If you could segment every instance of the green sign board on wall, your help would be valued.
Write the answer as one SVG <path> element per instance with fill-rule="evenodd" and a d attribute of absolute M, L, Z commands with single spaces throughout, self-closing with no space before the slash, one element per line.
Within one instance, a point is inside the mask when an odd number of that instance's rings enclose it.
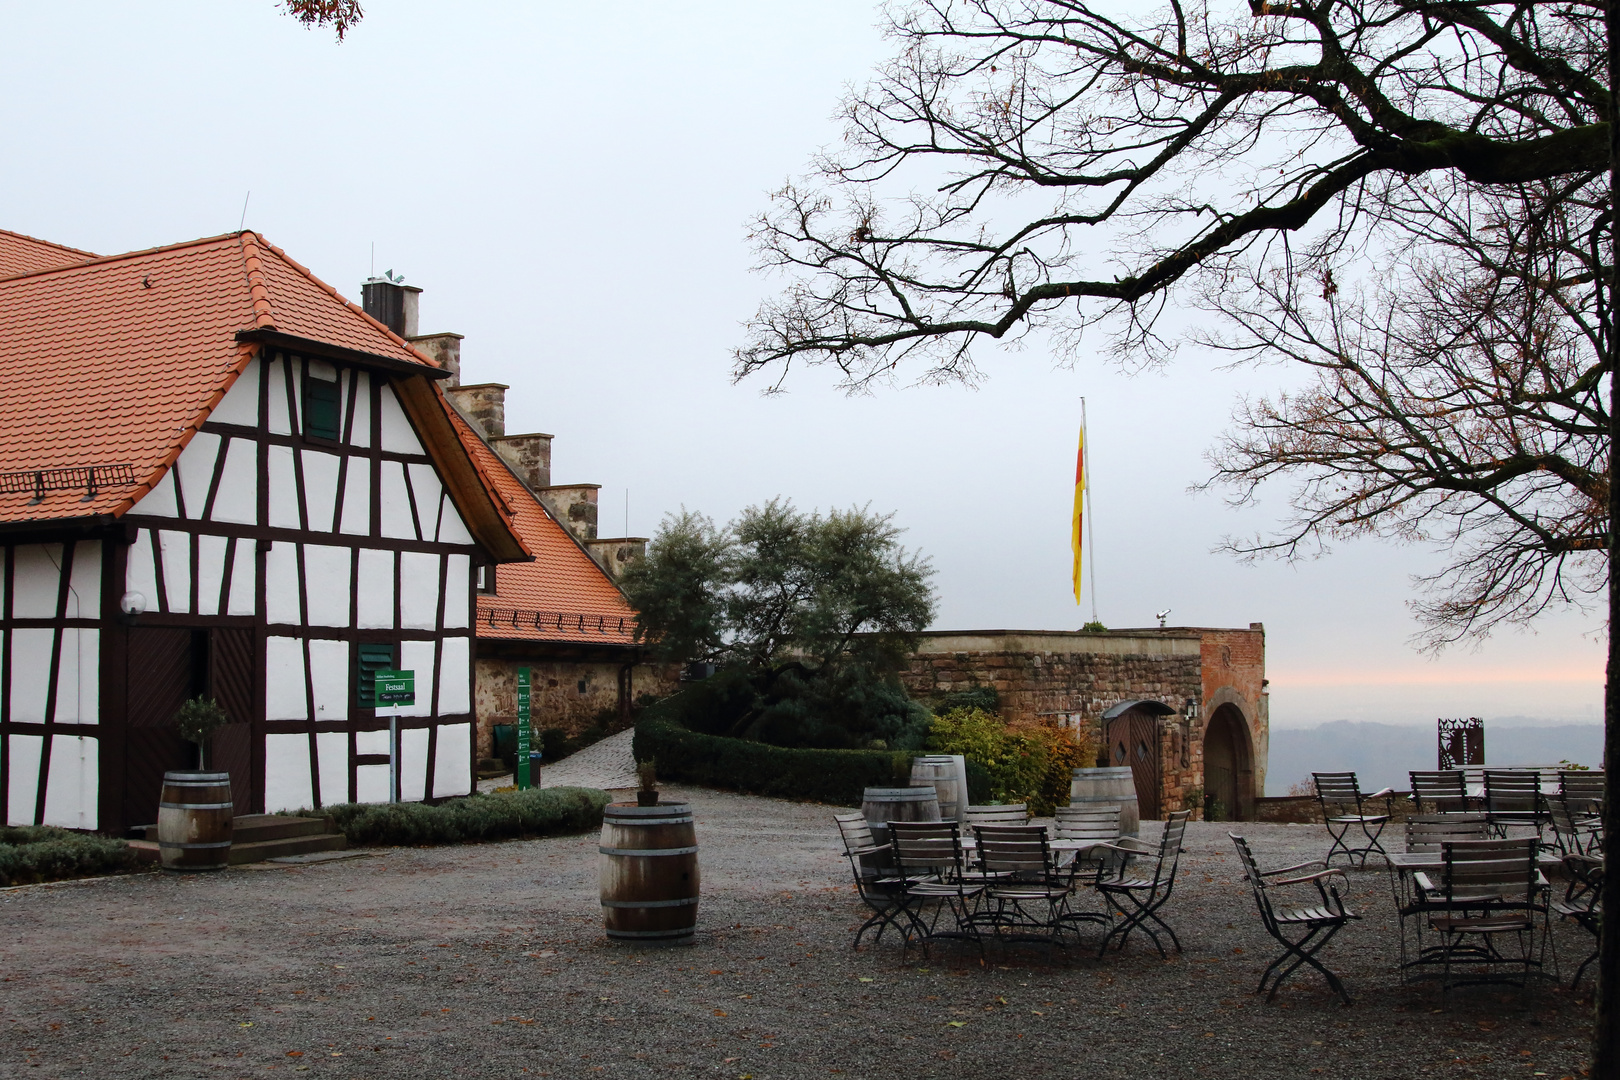
<path fill-rule="evenodd" d="M 384 669 L 376 672 L 375 681 L 375 699 L 378 705 L 389 705 L 398 706 L 415 705 L 414 670 L 390 670 Z"/>
<path fill-rule="evenodd" d="M 531 776 L 531 669 L 526 667 L 517 669 L 517 751 L 516 786 L 520 789 L 529 789 L 537 778 Z"/>

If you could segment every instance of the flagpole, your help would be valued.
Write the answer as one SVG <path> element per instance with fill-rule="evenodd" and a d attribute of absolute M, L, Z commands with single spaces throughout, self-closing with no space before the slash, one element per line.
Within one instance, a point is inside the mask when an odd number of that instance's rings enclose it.
<path fill-rule="evenodd" d="M 1096 574 L 1095 565 L 1095 556 L 1094 501 L 1090 490 L 1089 479 L 1091 468 L 1091 454 L 1086 417 L 1086 399 L 1082 395 L 1082 444 L 1088 448 L 1082 462 L 1082 488 L 1087 511 L 1082 526 L 1087 528 L 1089 535 L 1086 545 L 1090 563 L 1092 623 L 1098 621 L 1095 591 Z"/>

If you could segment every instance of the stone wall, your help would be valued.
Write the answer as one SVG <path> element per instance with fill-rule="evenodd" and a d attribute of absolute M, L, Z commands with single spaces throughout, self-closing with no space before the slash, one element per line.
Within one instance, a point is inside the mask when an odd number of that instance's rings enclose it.
<path fill-rule="evenodd" d="M 516 697 L 517 669 L 524 666 L 531 668 L 531 723 L 535 729 L 560 728 L 572 736 L 586 730 L 605 714 L 617 714 L 621 706 L 619 675 L 626 665 L 621 662 L 593 662 L 576 659 L 526 660 L 480 657 L 476 662 L 476 708 L 479 757 L 492 757 L 494 724 L 516 724 L 517 701 Z M 678 689 L 678 668 L 666 665 L 631 664 L 626 701 L 631 702 L 644 693 L 664 696 Z"/>

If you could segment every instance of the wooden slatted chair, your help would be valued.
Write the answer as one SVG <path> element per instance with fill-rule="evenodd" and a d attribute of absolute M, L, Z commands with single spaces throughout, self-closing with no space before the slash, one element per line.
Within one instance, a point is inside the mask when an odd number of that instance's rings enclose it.
<path fill-rule="evenodd" d="M 893 866 L 890 845 L 877 843 L 869 823 L 862 813 L 835 815 L 859 897 L 874 912 L 856 932 L 851 948 L 857 948 L 865 932 L 876 926 L 875 942 L 880 941 L 885 928 L 894 926 L 899 930 L 896 920 L 900 913 L 900 898 L 902 882 Z"/>
<path fill-rule="evenodd" d="M 1323 862 L 1329 864 L 1336 854 L 1342 852 L 1347 859 L 1364 867 L 1368 856 L 1375 851 L 1387 860 L 1387 854 L 1380 842 L 1381 832 L 1393 815 L 1393 790 L 1388 787 L 1366 796 L 1361 793 L 1355 772 L 1337 773 L 1312 773 L 1326 828 L 1334 840 Z M 1367 843 L 1360 847 L 1351 847 L 1347 839 L 1353 829 L 1359 829 Z M 1368 814 L 1369 804 L 1378 799 L 1384 800 L 1384 814 Z"/>
<path fill-rule="evenodd" d="M 1484 840 L 1490 836 L 1489 816 L 1482 812 L 1467 813 L 1444 813 L 1410 816 L 1405 823 L 1405 849 L 1408 854 L 1440 855 L 1444 842 Z M 1427 913 L 1440 901 L 1423 890 L 1423 882 L 1429 880 L 1419 875 L 1414 881 L 1412 894 L 1403 898 L 1397 887 L 1397 910 L 1401 932 L 1400 949 L 1402 970 L 1406 969 L 1409 956 L 1414 952 L 1421 956 Z M 1415 940 L 1409 950 L 1408 935 L 1415 935 Z"/>
<path fill-rule="evenodd" d="M 1016 826 L 1027 825 L 1031 819 L 1027 804 L 1016 804 L 967 806 L 964 811 L 963 823 L 965 827 L 972 828 L 982 825 Z"/>
<path fill-rule="evenodd" d="M 1228 833 L 1236 847 L 1266 931 L 1285 949 L 1266 969 L 1254 993 L 1267 992 L 1267 1001 L 1273 1001 L 1282 982 L 1304 963 L 1317 969 L 1347 1006 L 1352 1002 L 1338 977 L 1318 960 L 1315 954 L 1325 947 L 1348 921 L 1361 917 L 1344 905 L 1335 880 L 1346 881 L 1343 871 L 1317 861 L 1266 871 L 1260 869 L 1244 837 Z M 1276 908 L 1272 901 L 1273 890 L 1310 884 L 1315 887 L 1319 902 L 1305 906 Z"/>
<path fill-rule="evenodd" d="M 1093 840 L 1113 841 L 1120 837 L 1119 823 L 1121 808 L 1116 805 L 1089 805 L 1085 807 L 1057 807 L 1054 813 L 1054 839 Z"/>
<path fill-rule="evenodd" d="M 1542 962 L 1536 946 L 1537 931 L 1547 929 L 1548 907 L 1542 897 L 1545 887 L 1535 861 L 1540 843 L 1535 837 L 1446 842 L 1442 844 L 1443 865 L 1438 883 L 1419 872 L 1420 887 L 1437 901 L 1428 916 L 1429 927 L 1442 937 L 1439 944 L 1426 950 L 1421 962 L 1431 970 L 1438 964 L 1444 989 L 1470 982 L 1501 981 L 1490 974 L 1492 968 L 1507 964 L 1521 967 L 1520 986 L 1528 986 L 1533 969 L 1540 969 Z M 1518 956 L 1502 954 L 1496 941 L 1511 935 L 1518 941 Z M 1481 975 L 1453 981 L 1453 968 L 1481 971 Z"/>
<path fill-rule="evenodd" d="M 1418 813 L 1461 813 L 1473 809 L 1466 788 L 1466 777 L 1462 770 L 1444 770 L 1440 771 L 1410 771 L 1411 799 Z"/>
<path fill-rule="evenodd" d="M 907 923 L 902 956 L 916 939 L 927 957 L 930 942 L 940 939 L 964 939 L 974 941 L 983 957 L 983 945 L 975 914 L 986 886 L 966 881 L 963 850 L 957 822 L 889 822 L 890 843 L 899 873 L 899 908 Z M 945 929 L 940 929 L 940 921 L 948 910 L 952 919 Z M 926 916 L 929 907 L 933 908 L 932 919 Z"/>
<path fill-rule="evenodd" d="M 1067 909 L 1070 887 L 1067 879 L 1061 879 L 1053 862 L 1044 826 L 1006 826 L 984 825 L 975 827 L 979 864 L 984 873 L 1002 876 L 985 887 L 986 908 L 975 919 L 992 928 L 999 941 L 1031 941 L 1066 947 L 1059 935 Z M 1042 912 L 1038 918 L 1031 909 Z"/>
<path fill-rule="evenodd" d="M 1582 852 L 1595 855 L 1601 853 L 1603 836 L 1601 814 L 1605 796 L 1605 773 L 1601 771 L 1581 770 L 1566 770 L 1559 773 L 1560 790 L 1558 800 L 1577 830 L 1582 832 Z"/>
<path fill-rule="evenodd" d="M 1598 839 L 1601 834 L 1601 821 L 1591 816 L 1577 817 L 1571 814 L 1566 804 L 1560 799 L 1548 801 L 1549 824 L 1554 846 L 1560 858 L 1570 854 L 1596 854 L 1602 849 Z"/>
<path fill-rule="evenodd" d="M 1597 960 L 1602 918 L 1604 866 L 1603 860 L 1590 855 L 1571 853 L 1563 857 L 1564 868 L 1569 880 L 1564 899 L 1552 901 L 1551 908 L 1553 913 L 1573 921 L 1593 936 L 1593 951 L 1581 962 L 1570 985 L 1572 990 L 1577 987 L 1587 967 Z"/>
<path fill-rule="evenodd" d="M 1541 775 L 1534 769 L 1510 769 L 1506 770 L 1486 769 L 1484 775 L 1485 799 L 1486 809 L 1498 834 L 1505 837 L 1509 827 L 1533 828 L 1538 836 L 1547 817 L 1541 794 Z"/>
<path fill-rule="evenodd" d="M 1172 894 L 1186 826 L 1192 811 L 1178 811 L 1168 814 L 1157 850 L 1142 841 L 1127 837 L 1102 848 L 1121 857 L 1116 870 L 1100 869 L 1094 885 L 1124 918 L 1111 927 L 1099 950 L 1099 958 L 1105 953 L 1110 942 L 1117 938 L 1121 950 L 1133 930 L 1140 929 L 1153 941 L 1161 956 L 1168 957 L 1156 931 L 1147 923 L 1152 922 L 1167 933 L 1179 953 L 1183 949 L 1173 930 L 1158 914 Z M 1149 869 L 1139 869 L 1132 864 L 1151 864 Z"/>

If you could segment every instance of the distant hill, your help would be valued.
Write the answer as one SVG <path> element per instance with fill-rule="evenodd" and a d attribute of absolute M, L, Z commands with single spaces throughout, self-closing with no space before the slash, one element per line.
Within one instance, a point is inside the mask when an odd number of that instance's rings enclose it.
<path fill-rule="evenodd" d="M 1403 791 L 1409 786 L 1408 771 L 1436 769 L 1437 738 L 1434 726 L 1394 725 L 1363 722 L 1340 721 L 1302 729 L 1274 729 L 1271 733 L 1266 788 L 1267 796 L 1286 795 L 1291 784 L 1308 779 L 1313 771 L 1356 771 L 1364 792 L 1388 786 Z M 1485 751 L 1487 764 L 1504 766 L 1555 763 L 1566 760 L 1597 768 L 1602 756 L 1603 728 L 1599 725 L 1497 726 L 1487 719 L 1485 726 Z"/>

